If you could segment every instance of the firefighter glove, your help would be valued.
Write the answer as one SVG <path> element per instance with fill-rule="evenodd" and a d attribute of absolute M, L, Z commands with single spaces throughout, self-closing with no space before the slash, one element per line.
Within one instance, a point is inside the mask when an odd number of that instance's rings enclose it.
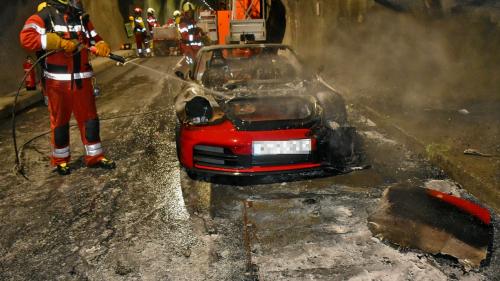
<path fill-rule="evenodd" d="M 46 43 L 46 50 L 53 50 L 64 49 L 65 52 L 70 53 L 74 51 L 75 51 L 78 46 L 78 42 L 76 41 L 63 39 L 58 35 L 54 33 L 49 33 L 46 38 L 47 42 Z"/>
<path fill-rule="evenodd" d="M 111 51 L 109 46 L 106 42 L 102 41 L 100 41 L 96 43 L 95 48 L 96 46 L 96 51 L 95 53 L 97 56 L 108 57 Z"/>
<path fill-rule="evenodd" d="M 79 43 L 77 40 L 71 40 L 61 39 L 61 48 L 63 48 L 66 53 L 71 53 L 75 51 L 78 47 Z"/>

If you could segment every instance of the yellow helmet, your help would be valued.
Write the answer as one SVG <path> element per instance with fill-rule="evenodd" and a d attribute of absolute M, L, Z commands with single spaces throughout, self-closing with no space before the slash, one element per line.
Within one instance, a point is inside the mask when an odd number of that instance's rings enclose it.
<path fill-rule="evenodd" d="M 193 4 L 189 2 L 185 2 L 187 3 L 183 4 L 183 10 L 184 12 L 193 11 L 195 10 L 195 8 Z"/>
<path fill-rule="evenodd" d="M 37 12 L 39 12 L 43 10 L 48 5 L 47 2 L 43 1 L 45 2 L 41 2 L 37 7 Z"/>
<path fill-rule="evenodd" d="M 181 12 L 177 10 L 176 9 L 173 13 L 173 16 L 176 17 L 180 17 L 181 16 Z"/>

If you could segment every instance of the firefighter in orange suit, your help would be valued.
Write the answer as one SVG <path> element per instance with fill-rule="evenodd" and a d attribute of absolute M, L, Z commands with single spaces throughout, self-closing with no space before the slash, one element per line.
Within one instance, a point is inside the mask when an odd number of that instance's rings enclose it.
<path fill-rule="evenodd" d="M 154 32 L 154 28 L 156 27 L 160 27 L 160 25 L 155 15 L 155 10 L 152 8 L 148 8 L 147 11 L 147 15 L 148 29 L 151 34 L 155 33 Z"/>
<path fill-rule="evenodd" d="M 160 25 L 155 15 L 155 10 L 152 8 L 148 8 L 147 11 L 147 20 L 149 35 L 150 35 L 149 42 L 149 49 L 154 50 L 154 28 L 159 27 Z"/>
<path fill-rule="evenodd" d="M 133 28 L 136 41 L 138 55 L 141 56 L 146 55 L 144 54 L 145 52 L 147 56 L 151 53 L 151 49 L 147 46 L 148 44 L 146 43 L 147 39 L 147 31 L 145 23 L 143 18 L 142 17 L 143 10 L 142 9 L 138 7 L 134 9 L 134 15 L 129 18 L 132 24 L 132 28 Z"/>
<path fill-rule="evenodd" d="M 202 38 L 202 33 L 201 28 L 197 27 L 196 22 L 194 18 L 194 6 L 190 2 L 186 2 L 183 6 L 184 13 L 180 21 L 179 28 L 181 35 L 181 42 L 180 47 L 182 52 L 186 58 L 187 62 L 190 64 L 193 62 L 199 50 L 203 47 Z"/>
<path fill-rule="evenodd" d="M 77 122 L 86 153 L 84 159 L 87 166 L 98 167 L 106 169 L 112 169 L 116 166 L 114 162 L 105 158 L 99 131 L 99 119 L 97 115 L 95 101 L 93 94 L 92 83 L 93 72 L 90 64 L 88 47 L 95 46 L 96 55 L 105 57 L 109 55 L 110 51 L 109 45 L 101 39 L 94 29 L 87 15 L 84 14 L 82 3 L 78 0 L 47 0 L 47 6 L 28 18 L 20 34 L 20 40 L 23 47 L 31 52 L 51 52 L 42 62 L 43 74 L 45 82 L 44 92 L 48 97 L 50 117 L 52 150 L 51 161 L 59 174 L 64 175 L 70 174 L 70 168 L 68 164 L 70 160 L 70 141 L 69 124 L 72 112 Z"/>
<path fill-rule="evenodd" d="M 169 19 L 168 20 L 166 25 L 167 27 L 174 26 L 178 26 L 180 24 L 181 16 L 181 12 L 177 10 L 176 9 L 173 13 L 173 17 Z"/>

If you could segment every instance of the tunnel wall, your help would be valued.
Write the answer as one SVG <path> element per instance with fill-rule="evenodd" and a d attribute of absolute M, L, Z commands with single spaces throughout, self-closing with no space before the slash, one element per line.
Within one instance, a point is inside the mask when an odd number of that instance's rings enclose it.
<path fill-rule="evenodd" d="M 146 0 L 145 3 L 145 8 L 146 10 L 149 6 L 150 7 L 154 8 L 157 13 L 157 17 L 160 22 L 161 25 L 165 24 L 170 17 L 172 17 L 173 12 L 178 9 L 179 3 L 179 1 L 172 0 L 168 1 L 158 0 Z"/>
<path fill-rule="evenodd" d="M 318 51 L 331 43 L 327 41 L 332 33 L 338 28 L 341 23 L 351 23 L 364 21 L 364 16 L 374 4 L 374 0 L 340 0 L 336 1 L 320 0 L 303 1 L 291 0 L 281 0 L 287 9 L 287 28 L 284 43 L 292 45 L 304 56 L 315 55 Z"/>
<path fill-rule="evenodd" d="M 391 1 L 413 5 L 401 12 L 397 12 L 371 0 L 341 0 L 337 1 L 321 0 L 302 1 L 294 0 L 282 0 L 287 9 L 287 26 L 285 42 L 293 46 L 312 70 L 324 64 L 326 72 L 345 94 L 354 97 L 369 95 L 404 105 L 424 105 L 430 108 L 446 106 L 453 104 L 465 104 L 479 100 L 500 99 L 498 93 L 500 85 L 500 55 L 498 51 L 500 44 L 500 27 L 498 10 L 459 4 L 466 1 L 457 1 L 447 0 L 440 3 L 439 14 L 431 13 L 425 4 L 425 0 L 419 1 L 395 0 Z"/>
<path fill-rule="evenodd" d="M 119 0 L 109 0 L 103 1 L 87 0 L 83 0 L 85 8 L 94 24 L 98 33 L 102 36 L 105 41 L 109 43 L 112 49 L 117 49 L 126 40 L 126 36 L 123 18 L 120 13 Z"/>
<path fill-rule="evenodd" d="M 19 82 L 22 78 L 23 74 L 23 70 L 22 65 L 27 54 L 25 50 L 20 46 L 19 39 L 19 33 L 23 26 L 26 19 L 36 11 L 36 5 L 39 1 L 27 0 L 3 0 L 2 3 L 5 8 L 0 10 L 0 23 L 2 27 L 0 34 L 0 83 L 1 87 L 0 96 L 7 94 L 17 89 Z M 119 11 L 119 0 L 113 0 L 99 1 L 91 0 L 84 0 L 85 8 L 89 13 L 96 29 L 113 48 L 118 48 L 126 38 L 122 18 Z"/>
<path fill-rule="evenodd" d="M 19 32 L 22 28 L 26 19 L 36 10 L 36 1 L 26 0 L 3 0 L 2 3 L 5 8 L 0 10 L 0 24 L 3 28 L 0 32 L 0 82 L 1 88 L 0 95 L 3 95 L 15 90 L 19 82 L 23 75 L 23 71 L 22 64 L 26 56 L 25 52 L 20 46 L 18 36 L 19 38 Z"/>

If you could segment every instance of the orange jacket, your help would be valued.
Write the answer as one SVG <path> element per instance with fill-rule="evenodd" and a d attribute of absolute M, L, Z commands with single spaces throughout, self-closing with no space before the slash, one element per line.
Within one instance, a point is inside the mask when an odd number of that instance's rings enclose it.
<path fill-rule="evenodd" d="M 179 30 L 181 34 L 182 43 L 184 44 L 198 46 L 202 46 L 202 38 L 201 29 L 197 27 L 196 22 L 193 20 L 184 17 L 179 25 Z"/>
<path fill-rule="evenodd" d="M 147 19 L 148 25 L 148 30 L 151 32 L 153 32 L 153 28 L 155 27 L 159 27 L 160 25 L 157 20 L 155 16 L 149 15 Z"/>
<path fill-rule="evenodd" d="M 71 19 L 69 15 L 60 12 L 50 6 L 29 17 L 20 33 L 20 41 L 22 46 L 27 50 L 31 52 L 42 52 L 46 50 L 47 38 L 47 33 L 56 33 L 65 39 L 73 39 L 77 40 L 83 45 L 88 47 L 102 40 L 95 30 L 92 24 L 88 18 L 80 18 Z M 67 81 L 69 76 L 60 74 L 72 74 L 71 79 L 79 79 L 90 78 L 92 75 L 92 69 L 89 63 L 89 52 L 87 48 L 83 48 L 78 52 L 73 55 L 60 51 L 53 54 L 47 57 L 42 65 L 44 69 L 44 76 L 49 79 Z"/>

